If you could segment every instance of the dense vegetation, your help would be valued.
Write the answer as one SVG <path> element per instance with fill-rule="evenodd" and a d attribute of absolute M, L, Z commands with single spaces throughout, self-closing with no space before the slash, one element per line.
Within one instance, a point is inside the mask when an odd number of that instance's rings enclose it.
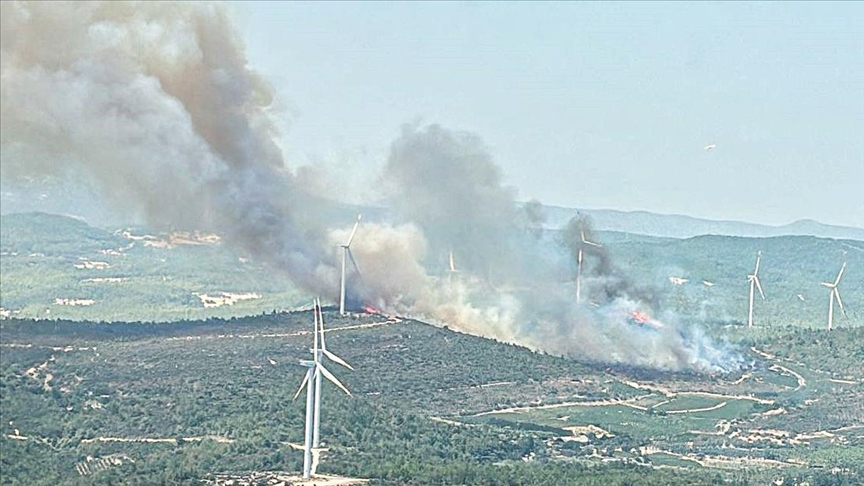
<path fill-rule="evenodd" d="M 329 450 L 318 471 L 372 479 L 377 484 L 763 484 L 779 475 L 820 484 L 853 484 L 861 479 L 864 442 L 859 429 L 833 433 L 842 440 L 815 440 L 803 446 L 737 443 L 738 451 L 724 448 L 726 437 L 694 436 L 687 429 L 711 430 L 717 419 L 730 418 L 740 430 L 775 427 L 797 433 L 846 427 L 864 420 L 864 373 L 850 365 L 835 375 L 824 358 L 839 349 L 852 360 L 863 353 L 864 329 L 846 333 L 794 332 L 774 342 L 742 342 L 795 359 L 777 362 L 805 374 L 809 386 L 793 394 L 794 378 L 767 371 L 761 361 L 751 370 L 760 380 L 734 385 L 744 375 L 717 377 L 610 368 L 579 363 L 411 321 L 386 321 L 378 315 L 343 318 L 328 312 L 329 346 L 357 368 L 356 372 L 331 367 L 354 393 L 350 398 L 326 386 L 322 434 Z M 302 455 L 285 444 L 301 442 L 304 402 L 291 400 L 302 373 L 295 360 L 308 354 L 309 313 L 170 324 L 114 324 L 5 320 L 0 325 L 0 412 L 3 483 L 10 484 L 193 484 L 218 472 L 297 470 Z M 690 416 L 627 409 L 632 413 L 608 419 L 596 414 L 614 412 L 616 408 L 542 409 L 523 414 L 475 414 L 519 406 L 598 400 L 656 400 L 624 382 L 649 382 L 679 390 L 705 390 L 729 394 L 747 390 L 764 399 L 778 399 L 789 413 L 766 417 L 767 406 L 725 407 L 729 417 L 709 414 Z M 706 469 L 662 454 L 646 456 L 629 452 L 650 445 L 673 453 L 734 456 L 801 459 L 806 465 L 775 470 L 759 467 Z M 589 443 L 569 442 L 565 425 L 594 423 L 615 433 L 614 438 L 591 435 Z M 159 439 L 163 442 L 99 442 L 98 437 Z M 694 397 L 669 409 L 701 406 L 705 399 Z M 831 386 L 829 379 L 841 376 L 857 384 Z M 557 417 L 564 412 L 585 414 L 563 422 Z M 99 458 L 115 458 L 115 465 L 96 467 Z M 337 329 L 383 321 L 378 327 Z M 656 469 L 667 463 L 687 470 Z M 77 464 L 92 464 L 82 476 Z"/>

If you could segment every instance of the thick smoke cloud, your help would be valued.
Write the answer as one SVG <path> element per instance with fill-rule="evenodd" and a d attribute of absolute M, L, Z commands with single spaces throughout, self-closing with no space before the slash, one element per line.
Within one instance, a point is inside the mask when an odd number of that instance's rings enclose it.
<path fill-rule="evenodd" d="M 502 261 L 508 249 L 504 246 L 518 210 L 514 202 L 515 190 L 502 185 L 502 175 L 478 137 L 470 133 L 448 130 L 434 124 L 421 129 L 414 126 L 404 126 L 402 135 L 393 142 L 385 173 L 385 179 L 393 189 L 393 205 L 409 220 L 419 225 L 428 240 L 434 255 L 440 262 L 451 250 L 462 268 L 488 277 L 495 264 Z"/>
<path fill-rule="evenodd" d="M 739 364 L 694 329 L 684 329 L 670 316 L 657 326 L 642 326 L 630 318 L 633 311 L 657 314 L 656 299 L 650 289 L 638 289 L 612 262 L 605 248 L 583 243 L 582 234 L 589 241 L 597 241 L 589 221 L 575 218 L 558 237 L 565 254 L 549 255 L 538 223 L 543 217 L 536 203 L 518 206 L 513 191 L 503 185 L 500 171 L 477 136 L 433 125 L 423 128 L 407 127 L 393 145 L 385 174 L 394 193 L 394 204 L 429 237 L 431 251 L 444 256 L 451 247 L 456 255 L 463 255 L 465 271 L 454 275 L 436 277 L 418 274 L 420 285 L 412 286 L 411 295 L 420 299 L 407 307 L 396 310 L 472 332 L 555 354 L 669 369 L 695 369 L 719 372 Z M 570 270 L 580 249 L 585 253 L 587 274 L 584 283 L 589 304 L 576 306 Z M 387 263 L 384 268 L 396 268 L 405 263 L 404 257 Z M 425 259 L 425 255 L 416 254 L 412 266 Z M 431 264 L 441 266 L 437 258 Z"/>
<path fill-rule="evenodd" d="M 288 273 L 305 290 L 338 298 L 338 249 L 351 228 L 331 228 L 318 223 L 324 202 L 303 190 L 314 171 L 297 176 L 286 167 L 271 114 L 274 97 L 268 85 L 249 66 L 225 9 L 218 5 L 194 3 L 2 3 L 0 45 L 2 173 L 3 179 L 74 173 L 89 177 L 114 206 L 140 212 L 155 227 L 212 230 L 254 257 Z M 407 126 L 394 142 L 383 177 L 402 220 L 395 225 L 363 223 L 351 247 L 363 273 L 349 277 L 349 300 L 555 354 L 672 369 L 720 370 L 735 365 L 734 360 L 700 336 L 675 324 L 671 316 L 661 330 L 642 329 L 627 322 L 632 309 L 653 311 L 651 299 L 633 289 L 603 253 L 597 254 L 585 285 L 598 307 L 574 305 L 571 264 L 565 252 L 551 250 L 542 227 L 542 205 L 517 205 L 514 190 L 502 184 L 502 173 L 477 135 L 436 126 Z M 448 256 L 452 251 L 457 272 L 448 272 Z"/>
<path fill-rule="evenodd" d="M 75 173 L 90 177 L 114 204 L 143 214 L 151 225 L 166 228 L 198 228 L 217 231 L 247 251 L 287 268 L 301 282 L 312 283 L 323 257 L 308 239 L 293 208 L 310 205 L 283 164 L 282 151 L 275 142 L 275 126 L 268 112 L 273 98 L 270 88 L 247 64 L 241 41 L 235 35 L 226 11 L 218 5 L 193 3 L 49 2 L 32 3 L 2 2 L 2 32 L 2 177 L 8 181 L 22 175 Z"/>

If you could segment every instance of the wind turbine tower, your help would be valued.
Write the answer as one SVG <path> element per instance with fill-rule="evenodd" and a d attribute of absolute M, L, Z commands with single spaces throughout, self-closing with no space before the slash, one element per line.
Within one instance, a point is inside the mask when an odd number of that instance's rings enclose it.
<path fill-rule="evenodd" d="M 322 377 L 328 379 L 343 391 L 350 396 L 350 391 L 331 373 L 324 366 L 322 362 L 324 357 L 353 370 L 345 361 L 326 349 L 324 338 L 323 317 L 319 301 L 313 302 L 314 326 L 313 348 L 309 351 L 313 353 L 313 360 L 300 360 L 300 365 L 307 367 L 307 372 L 300 386 L 294 396 L 295 400 L 306 386 L 307 396 L 304 435 L 304 454 L 303 479 L 309 479 L 312 474 L 312 459 L 313 449 L 317 449 L 320 444 L 320 410 Z M 321 345 L 319 349 L 319 331 Z"/>
<path fill-rule="evenodd" d="M 823 282 L 820 284 L 830 289 L 829 300 L 828 323 L 828 330 L 832 330 L 833 326 L 834 306 L 835 297 L 844 317 L 846 314 L 839 292 L 838 286 L 846 266 L 846 262 L 844 262 L 834 282 L 832 283 Z"/>
<path fill-rule="evenodd" d="M 756 266 L 753 273 L 747 276 L 750 283 L 749 300 L 748 327 L 752 329 L 753 323 L 754 290 L 754 287 L 758 289 L 763 301 L 765 298 L 758 276 L 761 260 L 761 250 L 757 254 Z"/>
<path fill-rule="evenodd" d="M 315 402 L 312 383 L 315 381 L 316 365 L 315 361 L 304 360 L 300 360 L 300 365 L 307 367 L 307 371 L 302 382 L 300 387 L 294 397 L 295 401 L 304 387 L 308 384 L 307 389 L 304 437 L 304 450 L 303 473 L 303 478 L 308 480 L 311 476 L 312 450 L 312 443 L 314 403 Z"/>
<path fill-rule="evenodd" d="M 350 246 L 356 234 L 362 215 L 358 214 L 357 220 L 349 237 L 346 243 L 342 245 L 340 245 L 342 249 L 341 266 L 340 293 L 340 315 L 345 315 L 345 296 L 346 274 L 346 258 L 349 258 L 358 274 L 360 273 L 359 268 L 350 250 Z"/>
<path fill-rule="evenodd" d="M 578 305 L 581 301 L 581 284 L 583 264 L 583 255 L 586 245 L 600 248 L 602 245 L 586 240 L 583 226 L 580 220 L 580 237 L 581 243 L 578 251 L 577 262 L 576 289 L 576 301 Z"/>

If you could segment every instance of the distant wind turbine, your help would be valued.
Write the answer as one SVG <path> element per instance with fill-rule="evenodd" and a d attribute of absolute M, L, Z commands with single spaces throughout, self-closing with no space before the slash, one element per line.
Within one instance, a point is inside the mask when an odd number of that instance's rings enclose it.
<path fill-rule="evenodd" d="M 830 283 L 823 282 L 820 284 L 830 289 L 829 300 L 828 325 L 828 330 L 832 330 L 833 326 L 834 304 L 835 297 L 844 316 L 846 315 L 839 292 L 838 286 L 846 266 L 846 262 L 844 262 L 834 282 Z"/>
<path fill-rule="evenodd" d="M 580 220 L 580 237 L 581 243 L 578 252 L 577 262 L 576 289 L 576 300 L 577 304 L 581 302 L 581 285 L 583 262 L 583 253 L 584 245 L 593 246 L 599 248 L 603 246 L 585 239 L 584 228 L 582 227 L 582 223 Z"/>
<path fill-rule="evenodd" d="M 711 143 L 707 145 L 702 148 L 706 151 L 710 151 L 717 147 L 715 143 Z"/>
<path fill-rule="evenodd" d="M 753 315 L 754 293 L 754 287 L 758 289 L 763 301 L 765 298 L 758 276 L 761 259 L 761 251 L 759 251 L 757 255 L 756 265 L 753 274 L 748 275 L 748 279 L 750 283 L 749 302 L 748 327 L 753 327 Z"/>
<path fill-rule="evenodd" d="M 340 315 L 345 315 L 345 296 L 346 274 L 346 258 L 350 258 L 351 261 L 357 273 L 360 274 L 359 268 L 350 250 L 350 246 L 356 234 L 362 215 L 358 214 L 357 220 L 349 237 L 346 243 L 342 245 L 340 245 L 342 249 L 340 291 Z"/>
<path fill-rule="evenodd" d="M 456 268 L 454 257 L 454 253 L 451 248 L 448 255 L 448 282 L 452 282 L 455 274 L 460 271 Z"/>

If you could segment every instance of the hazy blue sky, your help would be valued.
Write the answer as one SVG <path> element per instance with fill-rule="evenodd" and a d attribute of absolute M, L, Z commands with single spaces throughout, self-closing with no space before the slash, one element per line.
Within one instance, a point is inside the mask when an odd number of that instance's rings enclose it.
<path fill-rule="evenodd" d="M 403 123 L 418 121 L 471 131 L 481 136 L 522 199 L 535 198 L 552 205 L 651 211 L 776 224 L 810 217 L 826 223 L 864 226 L 864 2 L 816 3 L 528 3 L 279 3 L 232 3 L 252 64 L 274 84 L 288 123 L 283 143 L 291 166 L 322 160 L 358 180 L 369 179 L 385 161 L 388 148 Z M 702 150 L 708 143 L 717 143 L 715 151 Z"/>

